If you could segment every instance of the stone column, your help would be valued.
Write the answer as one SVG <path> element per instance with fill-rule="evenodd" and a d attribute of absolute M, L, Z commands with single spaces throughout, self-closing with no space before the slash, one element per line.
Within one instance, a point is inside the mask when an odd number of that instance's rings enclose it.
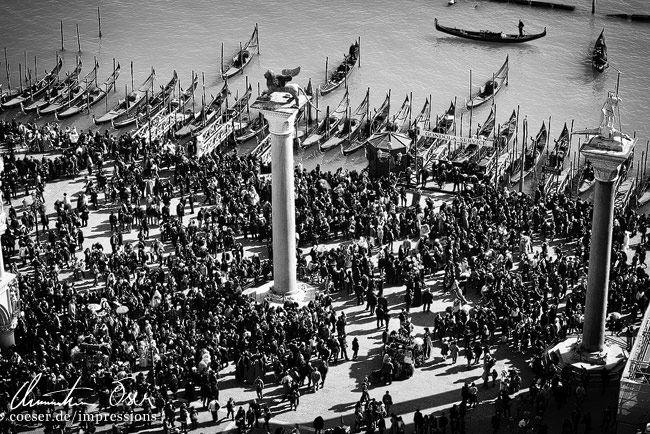
<path fill-rule="evenodd" d="M 585 311 L 582 341 L 582 350 L 589 352 L 600 352 L 604 350 L 605 323 L 606 323 L 612 240 L 613 217 L 615 201 L 616 184 L 621 166 L 634 151 L 635 140 L 618 132 L 619 136 L 607 137 L 600 135 L 594 136 L 581 147 L 581 151 L 592 164 L 596 181 L 593 212 Z"/>
<path fill-rule="evenodd" d="M 259 109 L 268 123 L 271 136 L 272 204 L 273 267 L 274 283 L 274 291 L 282 295 L 297 292 L 297 280 L 296 271 L 297 265 L 296 250 L 295 207 L 293 144 L 296 117 L 299 112 L 298 108 L 286 104 L 286 99 L 274 92 L 270 101 L 259 99 L 250 108 Z"/>
<path fill-rule="evenodd" d="M 596 181 L 593 212 L 586 299 L 582 345 L 584 350 L 591 352 L 603 351 L 604 345 L 605 327 L 606 319 L 611 256 L 613 217 L 615 194 L 615 182 L 618 178 L 618 170 L 616 166 L 613 171 L 608 169 L 594 167 Z"/>

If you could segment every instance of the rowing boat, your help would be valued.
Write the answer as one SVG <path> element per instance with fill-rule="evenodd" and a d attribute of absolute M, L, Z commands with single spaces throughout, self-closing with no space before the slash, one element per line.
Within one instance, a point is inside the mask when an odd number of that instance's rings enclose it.
<path fill-rule="evenodd" d="M 71 87 L 69 91 L 61 94 L 46 107 L 44 108 L 37 109 L 38 116 L 45 116 L 51 114 L 56 114 L 58 111 L 62 111 L 75 104 L 85 95 L 87 91 L 95 85 L 96 78 L 99 65 L 96 62 L 94 68 L 80 81 L 78 86 Z"/>
<path fill-rule="evenodd" d="M 140 105 L 144 103 L 146 99 L 145 97 L 150 91 L 153 86 L 155 75 L 153 67 L 150 74 L 148 77 L 138 89 L 130 93 L 124 100 L 120 100 L 113 108 L 101 117 L 96 119 L 93 116 L 94 124 L 100 124 L 117 120 L 121 117 L 125 117 L 134 112 L 138 109 Z"/>
<path fill-rule="evenodd" d="M 148 91 L 145 92 L 145 96 L 140 105 L 135 109 L 130 109 L 122 116 L 116 119 L 110 120 L 114 128 L 122 128 L 133 124 L 137 124 L 148 117 L 152 117 L 165 107 L 169 101 L 178 81 L 178 75 L 174 69 L 173 75 L 169 82 L 158 92 L 151 98 Z"/>
<path fill-rule="evenodd" d="M 374 114 L 371 120 L 366 125 L 365 134 L 360 134 L 360 136 L 342 151 L 343 155 L 349 155 L 359 150 L 364 147 L 369 137 L 378 132 L 384 131 L 389 119 L 390 101 L 390 92 L 388 92 L 384 101 L 378 110 Z"/>
<path fill-rule="evenodd" d="M 592 66 L 595 70 L 599 72 L 603 72 L 608 66 L 607 53 L 607 47 L 605 42 L 604 31 L 604 27 L 597 40 L 596 40 L 592 56 Z"/>
<path fill-rule="evenodd" d="M 224 80 L 233 76 L 239 73 L 243 73 L 243 69 L 249 64 L 253 57 L 254 51 L 259 51 L 258 28 L 257 23 L 251 37 L 247 43 L 233 56 L 229 64 L 224 68 L 222 64 L 221 73 L 222 77 Z"/>
<path fill-rule="evenodd" d="M 105 98 L 119 76 L 120 70 L 121 68 L 119 62 L 114 71 L 101 86 L 94 85 L 89 88 L 84 95 L 68 108 L 60 113 L 54 113 L 58 120 L 59 119 L 70 117 L 88 109 L 100 101 Z"/>
<path fill-rule="evenodd" d="M 346 90 L 345 94 L 335 110 L 331 113 L 328 106 L 326 110 L 326 115 L 315 129 L 305 138 L 301 144 L 301 148 L 305 149 L 316 144 L 320 145 L 321 142 L 328 139 L 332 134 L 336 133 L 341 122 L 344 118 L 347 112 L 349 105 L 349 92 Z"/>
<path fill-rule="evenodd" d="M 48 105 L 62 94 L 66 94 L 77 86 L 82 66 L 82 62 L 80 58 L 78 58 L 75 70 L 67 74 L 65 80 L 49 87 L 43 95 L 38 100 L 33 100 L 31 104 L 27 105 L 23 103 L 20 104 L 21 110 L 26 113 L 28 112 L 35 111 Z"/>
<path fill-rule="evenodd" d="M 2 103 L 2 108 L 6 109 L 10 109 L 28 101 L 33 101 L 38 98 L 43 94 L 54 84 L 63 65 L 63 59 L 57 55 L 57 62 L 54 68 L 40 80 L 30 87 L 26 89 L 21 93 Z"/>
<path fill-rule="evenodd" d="M 439 25 L 436 17 L 434 21 L 436 29 L 440 32 L 463 38 L 477 41 L 503 43 L 520 43 L 532 41 L 544 37 L 546 34 L 546 26 L 541 33 L 520 35 L 518 34 L 507 34 L 503 32 L 496 32 L 487 30 L 473 31 Z"/>
<path fill-rule="evenodd" d="M 508 84 L 509 60 L 509 56 L 507 56 L 505 62 L 499 69 L 490 79 L 486 81 L 484 85 L 480 87 L 479 91 L 474 94 L 467 103 L 466 105 L 468 109 L 475 108 L 493 99 L 498 92 L 503 88 L 503 86 Z"/>
<path fill-rule="evenodd" d="M 346 81 L 352 72 L 358 60 L 360 52 L 360 46 L 359 41 L 355 41 L 355 43 L 350 46 L 349 53 L 345 55 L 343 60 L 335 70 L 333 71 L 328 80 L 320 89 L 321 95 L 325 95 L 333 91 Z"/>
<path fill-rule="evenodd" d="M 319 145 L 320 152 L 326 152 L 335 147 L 340 146 L 343 148 L 353 140 L 354 140 L 362 129 L 367 120 L 369 97 L 369 88 L 363 100 L 353 112 L 348 108 L 349 112 L 340 126 L 338 133 L 330 136 L 330 138 L 325 142 Z"/>
<path fill-rule="evenodd" d="M 545 155 L 545 149 L 547 145 L 547 131 L 545 123 L 543 122 L 541 127 L 535 138 L 527 148 L 524 159 L 523 178 L 525 179 L 537 166 Z M 512 175 L 510 180 L 511 184 L 515 184 L 521 180 L 522 174 L 520 162 L 517 168 L 511 172 Z M 519 158 L 515 161 L 521 161 Z"/>

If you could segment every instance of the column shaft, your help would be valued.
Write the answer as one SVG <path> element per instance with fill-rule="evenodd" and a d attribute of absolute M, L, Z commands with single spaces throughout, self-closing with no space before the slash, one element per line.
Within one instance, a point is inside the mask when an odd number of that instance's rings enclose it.
<path fill-rule="evenodd" d="M 297 282 L 296 269 L 297 265 L 296 254 L 295 208 L 293 146 L 293 132 L 290 127 L 288 132 L 275 132 L 271 130 L 272 164 L 272 218 L 274 289 L 277 293 L 284 294 L 297 291 Z"/>
<path fill-rule="evenodd" d="M 589 352 L 603 351 L 604 346 L 605 326 L 606 318 L 611 255 L 613 216 L 615 194 L 614 181 L 606 182 L 597 179 L 595 189 L 591 241 L 589 259 L 589 265 L 582 347 Z"/>

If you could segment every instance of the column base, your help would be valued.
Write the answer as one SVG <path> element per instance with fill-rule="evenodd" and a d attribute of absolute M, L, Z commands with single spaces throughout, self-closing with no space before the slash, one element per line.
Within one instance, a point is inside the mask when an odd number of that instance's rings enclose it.
<path fill-rule="evenodd" d="M 283 304 L 288 301 L 295 302 L 302 306 L 316 299 L 316 295 L 323 289 L 321 284 L 315 284 L 308 282 L 297 282 L 297 290 L 287 293 L 278 293 L 274 291 L 274 282 L 270 281 L 258 287 L 249 289 L 243 293 L 252 297 L 258 302 L 265 301 L 276 304 Z"/>
<path fill-rule="evenodd" d="M 4 331 L 0 331 L 0 349 L 4 350 L 5 351 L 9 348 L 15 345 L 14 329 L 9 329 Z"/>
<path fill-rule="evenodd" d="M 589 352 L 583 349 L 581 345 L 581 337 L 574 336 L 568 338 L 552 347 L 547 351 L 552 360 L 558 361 L 558 368 L 561 369 L 568 365 L 574 371 L 580 373 L 586 372 L 591 375 L 600 375 L 604 367 L 612 377 L 612 373 L 617 373 L 623 370 L 628 356 L 623 347 L 613 342 L 606 342 L 603 351 L 597 352 Z"/>

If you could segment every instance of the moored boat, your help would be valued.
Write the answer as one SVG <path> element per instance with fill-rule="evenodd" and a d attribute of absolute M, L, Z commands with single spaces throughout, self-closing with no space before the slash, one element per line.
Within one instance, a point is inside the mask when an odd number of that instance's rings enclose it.
<path fill-rule="evenodd" d="M 200 131 L 209 122 L 214 118 L 221 116 L 223 111 L 222 107 L 229 93 L 227 81 L 225 82 L 220 92 L 212 100 L 208 105 L 204 105 L 200 111 L 196 113 L 191 121 L 175 132 L 175 137 L 180 138 L 185 137 L 192 134 L 196 131 Z"/>
<path fill-rule="evenodd" d="M 390 92 L 388 92 L 383 103 L 380 107 L 374 114 L 366 126 L 366 132 L 360 134 L 358 138 L 350 144 L 342 151 L 343 155 L 349 155 L 359 150 L 364 147 L 369 137 L 376 133 L 384 130 L 388 122 L 390 106 Z"/>
<path fill-rule="evenodd" d="M 607 47 L 605 42 L 604 27 L 595 43 L 592 55 L 592 66 L 595 70 L 599 72 L 603 72 L 608 66 L 607 53 Z"/>
<path fill-rule="evenodd" d="M 411 110 L 411 106 L 410 97 L 407 95 L 400 109 L 389 123 L 387 127 L 388 131 L 398 132 L 404 134 L 408 132 L 409 127 L 409 123 L 408 121 Z"/>
<path fill-rule="evenodd" d="M 222 78 L 227 79 L 239 73 L 243 73 L 243 69 L 249 64 L 253 57 L 254 51 L 259 51 L 258 28 L 257 23 L 249 41 L 245 43 L 232 58 L 229 64 L 224 68 L 222 64 L 221 72 Z"/>
<path fill-rule="evenodd" d="M 475 143 L 468 143 L 465 147 L 460 149 L 454 157 L 452 163 L 456 166 L 462 167 L 466 169 L 471 165 L 478 162 L 483 157 L 490 147 Z M 493 106 L 486 120 L 478 131 L 476 137 L 479 140 L 487 140 L 493 131 L 495 126 L 495 111 Z"/>
<path fill-rule="evenodd" d="M 178 79 L 177 73 L 174 69 L 173 75 L 169 82 L 158 92 L 154 96 L 149 96 L 149 91 L 145 92 L 145 96 L 141 103 L 137 108 L 127 110 L 124 115 L 110 121 L 115 128 L 122 128 L 142 121 L 148 117 L 152 117 L 162 109 L 164 108 L 171 98 L 171 96 L 175 89 Z"/>
<path fill-rule="evenodd" d="M 72 116 L 90 108 L 92 106 L 105 98 L 119 76 L 120 70 L 121 68 L 119 62 L 114 71 L 102 84 L 98 86 L 94 84 L 86 91 L 85 95 L 81 96 L 78 100 L 67 109 L 55 114 L 56 118 L 66 118 Z"/>
<path fill-rule="evenodd" d="M 116 120 L 123 116 L 127 116 L 128 114 L 137 110 L 139 106 L 145 102 L 145 96 L 150 91 L 153 86 L 155 75 L 155 70 L 152 68 L 150 75 L 148 77 L 138 89 L 130 93 L 124 100 L 120 100 L 114 107 L 101 117 L 97 118 L 92 117 L 96 125 Z"/>
<path fill-rule="evenodd" d="M 2 108 L 6 109 L 10 109 L 26 102 L 27 101 L 33 101 L 38 98 L 48 90 L 55 82 L 58 78 L 58 75 L 63 65 L 63 61 L 61 57 L 57 55 L 57 61 L 55 67 L 41 79 L 39 80 L 30 87 L 26 88 L 22 93 L 18 94 L 2 103 Z"/>
<path fill-rule="evenodd" d="M 512 171 L 510 181 L 513 185 L 514 184 L 520 181 L 522 176 L 525 179 L 537 166 L 544 157 L 545 159 L 545 149 L 547 145 L 547 138 L 548 136 L 545 122 L 543 122 L 537 135 L 527 147 L 524 158 L 523 175 L 520 164 L 517 170 Z M 520 161 L 519 157 L 517 160 Z"/>
<path fill-rule="evenodd" d="M 439 24 L 436 17 L 434 21 L 436 29 L 440 32 L 463 38 L 477 41 L 503 43 L 520 43 L 532 41 L 540 38 L 546 36 L 546 28 L 545 26 L 542 32 L 534 34 L 525 34 L 521 35 L 517 34 L 507 34 L 503 32 L 498 32 L 486 30 L 473 31 L 443 26 Z"/>
<path fill-rule="evenodd" d="M 301 148 L 304 149 L 329 139 L 331 135 L 338 131 L 339 125 L 346 115 L 349 105 L 349 92 L 346 90 L 345 94 L 335 110 L 330 113 L 328 105 L 325 117 L 320 121 L 318 126 L 302 141 Z"/>
<path fill-rule="evenodd" d="M 469 109 L 477 107 L 493 99 L 496 95 L 503 87 L 503 86 L 508 84 L 509 60 L 509 56 L 507 56 L 503 65 L 493 75 L 490 79 L 486 81 L 484 85 L 480 87 L 479 91 L 474 94 L 466 104 L 467 108 Z"/>
<path fill-rule="evenodd" d="M 59 111 L 62 111 L 75 104 L 85 95 L 87 91 L 95 85 L 96 78 L 99 65 L 96 62 L 95 65 L 91 71 L 79 82 L 77 86 L 72 87 L 69 91 L 61 94 L 46 107 L 37 109 L 38 116 L 43 116 L 51 114 L 55 114 Z"/>
<path fill-rule="evenodd" d="M 555 141 L 554 148 L 549 154 L 545 165 L 542 170 L 546 173 L 547 178 L 544 183 L 544 191 L 547 193 L 562 192 L 569 176 L 569 169 L 564 167 L 565 161 L 570 151 L 570 133 L 566 123 L 565 123 L 560 136 Z"/>
<path fill-rule="evenodd" d="M 369 97 L 369 88 L 364 98 L 364 99 L 354 111 L 348 108 L 349 112 L 340 125 L 338 133 L 331 136 L 328 140 L 318 145 L 321 152 L 326 152 L 335 147 L 340 146 L 344 147 L 357 137 L 363 126 L 367 120 Z"/>
<path fill-rule="evenodd" d="M 45 107 L 62 94 L 66 94 L 78 85 L 79 76 L 82 68 L 82 62 L 80 58 L 78 58 L 76 68 L 72 72 L 67 74 L 65 80 L 61 81 L 56 84 L 52 84 L 41 96 L 41 98 L 34 100 L 29 104 L 20 103 L 21 110 L 26 113 L 38 110 Z"/>
<path fill-rule="evenodd" d="M 262 134 L 268 130 L 268 124 L 261 114 L 251 119 L 247 119 L 240 128 L 235 130 L 235 142 L 240 144 L 252 138 Z"/>
<path fill-rule="evenodd" d="M 321 95 L 325 95 L 333 91 L 346 81 L 352 72 L 358 61 L 360 50 L 360 45 L 359 41 L 355 41 L 350 47 L 347 55 L 345 55 L 343 60 L 335 70 L 331 74 L 325 84 L 320 87 Z"/>
<path fill-rule="evenodd" d="M 429 169 L 433 161 L 441 160 L 446 158 L 449 152 L 449 141 L 442 139 L 434 139 L 428 146 L 428 148 L 419 150 L 419 153 L 422 155 L 425 168 Z M 435 127 L 431 131 L 435 133 L 444 134 L 448 134 L 454 126 L 455 118 L 455 102 L 451 101 L 450 107 L 448 109 L 443 115 L 437 118 Z"/>

